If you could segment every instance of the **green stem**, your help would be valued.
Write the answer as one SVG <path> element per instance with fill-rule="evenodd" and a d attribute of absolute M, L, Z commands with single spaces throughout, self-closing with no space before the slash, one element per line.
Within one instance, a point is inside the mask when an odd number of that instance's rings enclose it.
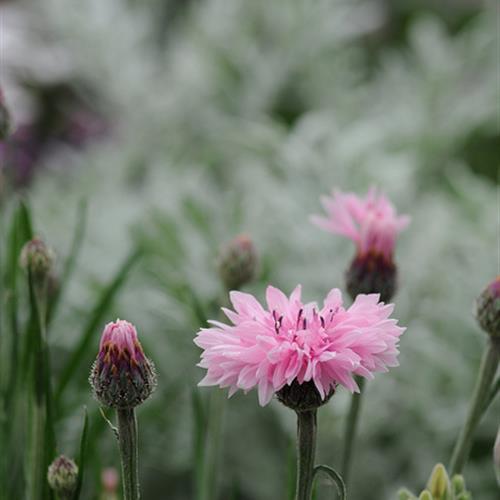
<path fill-rule="evenodd" d="M 316 410 L 308 410 L 310 411 L 297 412 L 297 477 L 296 500 L 310 500 L 312 490 L 314 474 L 314 465 L 316 444 L 317 422 L 317 415 Z"/>
<path fill-rule="evenodd" d="M 358 384 L 360 391 L 359 393 L 354 393 L 351 398 L 351 403 L 347 419 L 345 431 L 342 464 L 342 475 L 346 484 L 348 483 L 349 476 L 357 431 L 360 412 L 365 383 L 365 379 L 361 377 L 356 377 L 356 381 Z"/>
<path fill-rule="evenodd" d="M 122 470 L 122 477 L 124 496 L 124 500 L 139 500 L 140 496 L 138 473 L 138 451 L 137 428 L 137 423 L 134 409 L 117 409 L 118 423 L 118 438 L 121 458 Z"/>
<path fill-rule="evenodd" d="M 46 479 L 47 467 L 54 453 L 54 435 L 52 431 L 52 426 L 50 402 L 49 360 L 46 329 L 46 289 L 43 283 L 37 283 L 29 270 L 28 277 L 30 296 L 31 313 L 36 319 L 36 325 L 33 346 L 33 361 L 31 369 L 32 398 L 30 402 L 30 448 L 27 486 L 28 490 L 28 499 L 33 500 L 46 498 L 50 495 Z"/>
<path fill-rule="evenodd" d="M 491 386 L 497 370 L 499 361 L 499 352 L 498 348 L 493 341 L 489 341 L 483 355 L 474 391 L 466 421 L 459 435 L 453 451 L 449 469 L 452 475 L 461 473 L 467 461 L 471 447 L 475 430 L 484 412 L 485 402 L 490 392 Z"/>
<path fill-rule="evenodd" d="M 199 495 L 201 500 L 211 500 L 217 497 L 217 487 L 218 471 L 220 460 L 223 429 L 223 423 L 227 398 L 226 394 L 220 390 L 213 390 L 210 395 L 209 405 L 208 426 L 206 440 L 206 447 L 204 455 L 201 484 Z"/>

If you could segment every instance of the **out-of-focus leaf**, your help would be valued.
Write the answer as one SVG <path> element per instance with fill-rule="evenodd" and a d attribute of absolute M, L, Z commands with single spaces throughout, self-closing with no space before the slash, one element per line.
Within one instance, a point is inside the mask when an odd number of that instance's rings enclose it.
<path fill-rule="evenodd" d="M 202 498 L 203 477 L 205 441 L 206 433 L 206 410 L 200 393 L 198 389 L 194 388 L 191 393 L 192 394 L 191 401 L 194 418 L 194 437 L 193 441 L 194 447 L 193 453 L 195 457 L 193 461 L 194 465 L 195 479 L 197 491 L 197 498 Z"/>
<path fill-rule="evenodd" d="M 87 409 L 85 406 L 84 411 L 83 427 L 81 435 L 80 442 L 78 457 L 78 469 L 79 467 L 77 483 L 73 497 L 73 500 L 79 500 L 80 495 L 83 482 L 83 480 L 86 463 L 87 444 L 88 438 L 88 424 L 89 422 Z"/>
<path fill-rule="evenodd" d="M 81 250 L 87 223 L 87 204 L 85 200 L 82 200 L 78 206 L 75 227 L 69 254 L 66 260 L 57 291 L 49 306 L 47 323 L 50 324 L 57 311 L 61 298 L 72 275 L 79 255 Z"/>
<path fill-rule="evenodd" d="M 135 249 L 125 260 L 118 270 L 111 282 L 101 293 L 92 311 L 90 312 L 88 320 L 84 327 L 82 334 L 77 345 L 72 351 L 61 375 L 59 385 L 56 394 L 56 402 L 60 401 L 65 389 L 83 360 L 88 349 L 96 333 L 98 325 L 101 323 L 114 298 L 123 286 L 129 273 L 141 255 L 141 249 Z"/>

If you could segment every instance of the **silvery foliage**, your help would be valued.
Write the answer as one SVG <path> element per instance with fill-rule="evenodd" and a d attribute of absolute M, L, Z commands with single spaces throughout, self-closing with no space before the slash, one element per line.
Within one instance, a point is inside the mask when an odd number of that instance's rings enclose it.
<path fill-rule="evenodd" d="M 117 306 L 156 342 L 155 357 L 160 379 L 178 381 L 180 373 L 194 382 L 201 374 L 193 367 L 198 353 L 190 340 L 199 323 L 192 315 L 191 293 L 205 303 L 219 294 L 214 263 L 218 245 L 242 230 L 252 235 L 263 257 L 262 270 L 265 279 L 289 291 L 298 281 L 305 286 L 305 298 L 316 299 L 333 286 L 343 286 L 343 274 L 354 251 L 350 242 L 319 231 L 309 223 L 308 216 L 320 210 L 319 197 L 333 186 L 363 192 L 373 183 L 383 189 L 400 209 L 414 218 L 410 227 L 401 237 L 397 252 L 401 280 L 395 314 L 408 329 L 401 342 L 401 367 L 369 384 L 357 453 L 353 498 L 388 498 L 402 484 L 421 487 L 431 464 L 447 458 L 464 417 L 485 337 L 479 332 L 472 315 L 473 299 L 497 271 L 496 245 L 497 203 L 495 186 L 471 173 L 458 154 L 465 139 L 478 128 L 495 132 L 495 15 L 488 9 L 453 39 L 436 18 L 421 18 L 412 25 L 409 48 L 384 53 L 373 77 L 365 78 L 361 51 L 355 40 L 375 32 L 384 18 L 373 2 L 207 0 L 192 7 L 164 50 L 155 46 L 151 32 L 154 16 L 148 9 L 119 0 L 86 2 L 51 0 L 41 5 L 50 29 L 69 54 L 76 74 L 95 85 L 107 101 L 115 127 L 111 141 L 81 153 L 61 152 L 49 162 L 54 173 L 41 178 L 34 190 L 38 218 L 55 247 L 64 248 L 73 220 L 72 208 L 80 195 L 90 199 L 90 225 L 79 274 L 71 289 L 65 319 L 73 324 L 80 304 L 92 296 L 94 283 L 105 280 L 134 240 L 143 242 L 150 252 Z M 254 499 L 280 495 L 286 472 L 281 449 L 273 449 L 271 417 L 256 408 L 255 396 L 237 397 L 229 407 L 229 437 L 227 445 L 228 478 Z M 144 453 L 174 472 L 189 469 L 190 411 L 188 394 L 180 400 L 170 432 L 160 423 L 145 433 Z M 342 422 L 349 396 L 341 391 L 322 415 L 320 455 L 332 464 L 339 455 Z M 491 464 L 475 460 L 468 467 L 468 487 L 484 499 L 496 489 Z M 295 431 L 290 416 L 275 404 L 272 425 L 291 437 Z M 478 439 L 493 443 L 498 403 L 478 429 Z M 298 111 L 290 125 L 277 110 L 281 102 L 294 104 Z M 62 328 L 54 333 L 63 348 L 75 340 Z M 166 441 L 179 452 L 165 456 Z M 265 283 L 258 283 L 251 290 L 261 295 Z M 243 424 L 248 437 L 239 436 Z"/>

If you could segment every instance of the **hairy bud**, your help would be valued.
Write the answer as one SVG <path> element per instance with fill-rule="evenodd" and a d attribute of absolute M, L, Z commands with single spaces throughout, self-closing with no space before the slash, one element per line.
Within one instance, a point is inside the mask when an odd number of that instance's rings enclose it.
<path fill-rule="evenodd" d="M 254 279 L 256 273 L 257 263 L 257 254 L 252 240 L 247 235 L 239 235 L 229 242 L 222 248 L 218 257 L 218 268 L 220 277 L 225 286 L 229 290 L 237 290 Z"/>
<path fill-rule="evenodd" d="M 134 326 L 126 321 L 118 320 L 105 326 L 101 339 L 98 356 L 92 368 L 89 380 L 93 389 L 96 399 L 105 406 L 118 409 L 132 409 L 145 401 L 152 393 L 156 386 L 156 376 L 153 363 L 145 356 Z"/>
<path fill-rule="evenodd" d="M 48 469 L 47 479 L 50 486 L 61 499 L 70 499 L 72 496 L 77 484 L 78 474 L 78 468 L 74 461 L 63 455 L 61 455 L 52 462 Z"/>

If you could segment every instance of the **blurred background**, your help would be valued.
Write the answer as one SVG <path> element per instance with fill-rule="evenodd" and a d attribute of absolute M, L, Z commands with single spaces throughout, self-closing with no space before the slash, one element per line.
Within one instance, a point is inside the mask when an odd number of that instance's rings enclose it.
<path fill-rule="evenodd" d="M 473 299 L 498 273 L 498 187 L 500 158 L 498 2 L 471 0 L 288 0 L 279 2 L 234 0 L 30 0 L 1 2 L 1 86 L 12 117 L 12 135 L 0 145 L 0 208 L 7 217 L 19 195 L 32 205 L 36 232 L 54 248 L 58 258 L 55 279 L 61 271 L 76 229 L 82 231 L 79 258 L 49 331 L 56 385 L 85 328 L 91 332 L 60 402 L 57 432 L 59 450 L 73 457 L 78 446 L 83 404 L 88 406 L 90 417 L 89 463 L 83 491 L 85 500 L 98 498 L 102 468 L 118 465 L 115 441 L 90 395 L 87 379 L 103 324 L 119 316 L 137 324 L 144 347 L 156 364 L 160 384 L 153 398 L 139 409 L 141 472 L 144 499 L 195 499 L 196 410 L 193 401 L 204 400 L 211 389 L 192 390 L 204 374 L 196 365 L 200 353 L 191 340 L 206 318 L 215 316 L 223 292 L 215 262 L 221 245 L 242 232 L 251 237 L 259 254 L 259 277 L 245 289 L 262 297 L 267 282 L 288 291 L 301 282 L 306 300 L 320 300 L 331 287 L 343 287 L 343 276 L 354 251 L 349 241 L 321 232 L 309 223 L 309 216 L 320 211 L 319 198 L 334 186 L 364 194 L 370 185 L 378 185 L 413 222 L 400 239 L 396 255 L 401 281 L 394 314 L 408 329 L 401 342 L 401 367 L 372 381 L 364 403 L 350 499 L 394 499 L 398 487 L 422 488 L 435 462 L 447 462 L 467 408 L 485 339 L 473 320 Z M 232 397 L 225 415 L 220 499 L 261 500 L 288 499 L 295 429 L 294 415 L 274 401 L 262 410 L 254 392 Z M 499 498 L 490 454 L 499 422 L 500 401 L 496 401 L 480 425 L 466 473 L 469 488 L 479 500 Z M 347 391 L 340 391 L 320 413 L 319 460 L 338 467 L 344 421 L 349 402 Z M 137 247 L 141 251 L 112 301 L 96 316 L 92 316 L 93 305 Z M 331 498 L 331 489 L 320 487 L 318 498 Z"/>

